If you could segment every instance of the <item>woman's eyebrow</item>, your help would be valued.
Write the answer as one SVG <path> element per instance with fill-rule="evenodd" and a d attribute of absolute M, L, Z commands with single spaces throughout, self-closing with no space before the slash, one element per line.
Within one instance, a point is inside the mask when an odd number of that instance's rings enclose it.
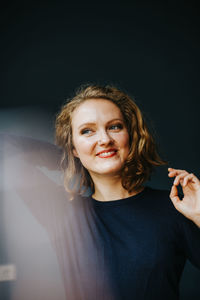
<path fill-rule="evenodd" d="M 79 126 L 78 129 L 82 127 L 87 126 L 95 125 L 97 123 L 93 122 L 86 122 L 88 123 L 84 123 Z"/>
<path fill-rule="evenodd" d="M 88 122 L 81 124 L 78 128 L 78 129 L 85 126 L 89 126 L 96 125 L 96 123 L 94 122 Z M 109 124 L 113 122 L 114 121 L 119 121 L 124 122 L 124 120 L 120 118 L 117 118 L 109 120 L 106 124 Z"/>
<path fill-rule="evenodd" d="M 114 121 L 119 121 L 124 122 L 124 120 L 120 118 L 117 118 L 113 119 L 107 122 L 107 124 L 112 123 Z"/>

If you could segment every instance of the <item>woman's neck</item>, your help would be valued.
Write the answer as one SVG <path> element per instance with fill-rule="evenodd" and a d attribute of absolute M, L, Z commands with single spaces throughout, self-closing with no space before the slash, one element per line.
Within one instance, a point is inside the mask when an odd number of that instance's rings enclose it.
<path fill-rule="evenodd" d="M 121 199 L 129 197 L 135 195 L 139 192 L 143 190 L 143 186 L 138 192 L 134 191 L 130 193 L 125 189 L 123 188 L 120 177 L 106 177 L 98 178 L 94 177 L 92 178 L 94 183 L 95 191 L 92 196 L 95 199 L 101 201 L 108 201 Z"/>

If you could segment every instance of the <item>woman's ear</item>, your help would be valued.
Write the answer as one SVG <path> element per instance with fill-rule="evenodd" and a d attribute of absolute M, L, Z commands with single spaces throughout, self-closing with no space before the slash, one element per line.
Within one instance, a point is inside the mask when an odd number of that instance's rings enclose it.
<path fill-rule="evenodd" d="M 77 152 L 75 148 L 73 148 L 73 153 L 75 157 L 79 157 Z"/>

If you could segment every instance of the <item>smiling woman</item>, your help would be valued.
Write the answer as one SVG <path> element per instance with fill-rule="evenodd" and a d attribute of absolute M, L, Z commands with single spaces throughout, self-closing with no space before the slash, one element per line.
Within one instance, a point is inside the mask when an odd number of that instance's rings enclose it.
<path fill-rule="evenodd" d="M 84 271 L 93 269 L 92 278 L 89 285 L 80 280 L 73 280 L 78 286 L 87 291 L 83 300 L 88 299 L 140 300 L 144 299 L 153 300 L 167 299 L 175 300 L 179 299 L 179 282 L 187 258 L 196 266 L 200 268 L 199 250 L 200 246 L 200 183 L 197 177 L 183 170 L 168 169 L 170 177 L 175 177 L 171 192 L 152 189 L 144 186 L 154 167 L 165 164 L 158 154 L 154 140 L 147 127 L 140 110 L 134 101 L 128 95 L 114 87 L 90 85 L 79 89 L 74 98 L 69 100 L 62 108 L 56 119 L 56 141 L 63 151 L 62 164 L 65 176 L 64 181 L 65 189 L 71 197 L 71 209 L 75 206 L 76 214 L 75 227 L 71 227 L 73 239 L 79 242 L 79 250 L 84 248 L 88 240 L 93 253 L 98 253 L 95 261 L 90 260 L 91 253 L 86 252 L 82 253 L 87 262 Z M 183 199 L 179 199 L 177 185 L 181 185 L 183 192 Z M 80 273 L 83 267 L 76 256 L 75 261 Z M 91 196 L 87 197 L 83 193 L 88 187 L 92 190 Z M 77 245 L 72 242 L 72 252 L 77 253 Z M 70 275 L 78 273 L 74 266 L 70 270 Z M 98 277 L 100 266 L 103 266 L 103 276 Z M 80 220 L 84 221 L 85 226 L 83 230 Z M 87 292 L 92 286 L 92 294 Z"/>
<path fill-rule="evenodd" d="M 65 188 L 72 196 L 77 193 L 84 193 L 84 188 L 91 187 L 95 198 L 97 194 L 100 201 L 106 196 L 101 193 L 97 186 L 100 182 L 106 180 L 108 184 L 108 175 L 115 187 L 114 194 L 108 194 L 107 200 L 121 198 L 121 196 L 129 196 L 141 191 L 143 183 L 148 180 L 152 171 L 153 167 L 165 164 L 157 153 L 155 143 L 145 123 L 140 110 L 134 101 L 126 94 L 114 87 L 109 86 L 105 87 L 101 86 L 80 87 L 75 97 L 62 107 L 60 114 L 58 114 L 56 122 L 56 136 L 57 144 L 63 148 L 63 163 L 65 171 Z M 99 175 L 96 187 L 94 190 L 94 177 Z M 102 182 L 104 186 L 104 192 L 106 189 L 105 183 Z M 81 173 L 81 182 L 78 178 Z M 108 186 L 110 191 L 110 182 Z M 77 178 L 76 183 L 73 181 Z M 117 193 L 117 187 L 119 188 Z"/>
<path fill-rule="evenodd" d="M 73 112 L 72 121 L 72 127 L 73 143 L 74 147 L 73 151 L 76 157 L 78 157 L 85 169 L 87 169 L 93 181 L 95 176 L 105 176 L 105 175 L 121 177 L 121 172 L 129 153 L 129 137 L 125 122 L 119 108 L 113 103 L 107 100 L 101 99 L 91 99 L 84 102 Z"/>
<path fill-rule="evenodd" d="M 6 135 L 1 137 L 1 152 L 4 156 L 3 167 L 3 182 L 5 190 L 15 190 L 38 221 L 45 228 L 57 257 L 60 271 L 63 281 L 63 292 L 66 300 L 170 300 L 179 300 L 179 283 L 187 258 L 195 267 L 200 268 L 200 183 L 197 177 L 184 170 L 169 168 L 168 176 L 175 179 L 170 192 L 149 188 L 145 183 L 154 167 L 165 163 L 158 155 L 154 141 L 135 102 L 128 95 L 113 87 L 92 85 L 80 89 L 73 99 L 69 100 L 62 108 L 56 119 L 56 138 L 61 150 L 52 144 L 22 137 Z M 64 184 L 52 179 L 51 172 L 60 169 L 60 160 L 64 168 L 65 178 Z M 51 279 L 48 288 L 44 287 L 52 297 L 54 286 Z M 178 184 L 182 188 L 183 196 L 180 201 L 177 189 Z M 84 189 L 90 188 L 91 194 L 84 194 Z M 24 281 L 22 281 L 22 294 L 26 293 L 24 289 Z M 20 243 L 17 238 L 17 250 Z M 53 299 L 61 299 L 59 295 Z M 15 221 L 14 226 L 21 222 Z M 19 214 L 19 220 L 23 216 Z M 25 232 L 23 227 L 23 237 Z"/>

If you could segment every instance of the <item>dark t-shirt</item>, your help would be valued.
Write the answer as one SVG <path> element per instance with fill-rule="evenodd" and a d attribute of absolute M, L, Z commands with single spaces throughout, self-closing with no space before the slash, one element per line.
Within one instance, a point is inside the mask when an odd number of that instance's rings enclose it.
<path fill-rule="evenodd" d="M 52 219 L 46 223 L 43 218 L 43 224 L 47 229 L 56 251 L 64 277 L 67 299 L 105 299 L 127 300 L 138 299 L 178 299 L 179 293 L 179 281 L 187 258 L 196 266 L 200 268 L 200 230 L 194 223 L 183 216 L 175 209 L 169 197 L 169 191 L 156 190 L 146 187 L 142 192 L 135 196 L 119 200 L 104 202 L 97 201 L 90 197 L 76 197 L 73 201 L 66 204 L 66 200 L 58 200 L 54 209 L 54 225 Z"/>
<path fill-rule="evenodd" d="M 15 189 L 33 214 L 46 230 L 57 255 L 65 289 L 66 300 L 113 300 L 146 299 L 150 300 L 163 299 L 178 300 L 178 293 L 179 281 L 187 257 L 196 267 L 200 268 L 200 229 L 191 221 L 186 218 L 175 209 L 169 197 L 169 192 L 146 188 L 138 195 L 123 199 L 105 202 L 101 202 L 88 197 L 82 197 L 78 196 L 70 202 L 67 194 L 63 187 L 50 179 L 44 171 L 54 170 L 58 167 L 60 159 L 60 153 L 55 146 L 39 141 L 11 136 L 2 136 L 2 153 L 5 173 L 9 177 L 4 176 L 4 189 Z M 45 165 L 46 169 L 40 169 Z"/>
<path fill-rule="evenodd" d="M 196 266 L 200 268 L 200 229 L 192 222 L 179 213 L 174 207 L 169 197 L 169 192 L 145 188 L 145 190 L 137 195 L 124 199 L 114 201 L 102 202 L 90 198 L 84 201 L 90 201 L 94 215 L 94 219 L 99 235 L 100 240 L 104 246 L 104 254 L 111 277 L 117 299 L 178 299 L 179 280 L 187 257 Z"/>

